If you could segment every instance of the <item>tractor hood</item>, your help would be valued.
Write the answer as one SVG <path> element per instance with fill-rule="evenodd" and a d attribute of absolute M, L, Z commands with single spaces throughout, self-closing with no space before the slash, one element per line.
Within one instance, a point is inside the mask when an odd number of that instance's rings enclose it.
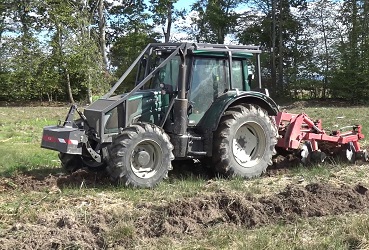
<path fill-rule="evenodd" d="M 98 135 L 98 139 L 101 135 L 108 134 L 114 134 L 118 133 L 118 127 L 124 127 L 138 120 L 154 122 L 153 117 L 156 112 L 160 112 L 161 95 L 159 91 L 143 90 L 145 91 L 138 91 L 133 94 L 124 94 L 115 96 L 108 98 L 102 98 L 96 101 L 84 110 L 84 114 L 87 119 L 88 125 L 96 131 Z"/>
<path fill-rule="evenodd" d="M 85 107 L 85 112 L 106 112 L 112 109 L 127 99 L 128 94 L 121 94 L 123 95 L 119 95 L 105 99 L 99 99 L 94 102 L 89 106 L 86 109 Z M 136 95 L 133 95 L 129 98 L 132 98 Z"/>

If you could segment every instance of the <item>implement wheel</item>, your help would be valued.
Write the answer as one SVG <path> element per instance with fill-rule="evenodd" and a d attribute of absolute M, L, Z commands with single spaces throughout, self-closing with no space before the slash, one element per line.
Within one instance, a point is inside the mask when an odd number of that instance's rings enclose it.
<path fill-rule="evenodd" d="M 352 142 L 350 142 L 345 145 L 345 149 L 344 153 L 347 161 L 350 163 L 355 163 L 356 159 L 356 153 L 354 145 Z"/>
<path fill-rule="evenodd" d="M 170 141 L 169 136 L 159 127 L 155 125 L 146 123 L 137 123 L 125 128 L 120 135 L 115 138 L 109 150 L 109 163 L 107 169 L 111 177 L 116 180 L 121 184 L 126 186 L 137 187 L 151 188 L 158 184 L 163 178 L 167 177 L 168 171 L 172 169 L 171 161 L 174 159 L 174 155 L 172 154 L 173 146 Z"/>
<path fill-rule="evenodd" d="M 272 119 L 268 116 L 267 112 L 258 106 L 244 104 L 231 107 L 226 111 L 222 118 L 215 134 L 213 152 L 213 161 L 216 171 L 227 176 L 239 176 L 247 178 L 251 178 L 260 176 L 272 162 L 272 157 L 275 153 L 275 145 L 277 142 L 277 129 Z"/>

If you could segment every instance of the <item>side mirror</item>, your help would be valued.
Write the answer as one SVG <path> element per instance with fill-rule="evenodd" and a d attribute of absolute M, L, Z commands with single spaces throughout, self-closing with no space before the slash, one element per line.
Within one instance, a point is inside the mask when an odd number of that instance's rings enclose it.
<path fill-rule="evenodd" d="M 249 74 L 247 79 L 249 87 L 250 86 L 251 86 L 252 79 L 254 79 L 254 75 L 253 74 Z"/>

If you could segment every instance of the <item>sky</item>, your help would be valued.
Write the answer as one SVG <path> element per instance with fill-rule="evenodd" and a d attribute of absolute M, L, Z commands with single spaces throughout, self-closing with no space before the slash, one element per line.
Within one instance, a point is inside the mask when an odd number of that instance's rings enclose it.
<path fill-rule="evenodd" d="M 180 9 L 189 9 L 191 6 L 196 0 L 179 0 L 178 2 L 174 4 L 175 8 Z"/>

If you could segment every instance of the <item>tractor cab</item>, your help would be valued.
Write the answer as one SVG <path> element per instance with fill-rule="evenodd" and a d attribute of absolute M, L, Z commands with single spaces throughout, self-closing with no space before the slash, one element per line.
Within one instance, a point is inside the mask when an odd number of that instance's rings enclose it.
<path fill-rule="evenodd" d="M 189 101 L 191 108 L 191 112 L 189 115 L 189 125 L 197 125 L 199 122 L 210 107 L 220 96 L 224 95 L 229 91 L 250 91 L 251 88 L 248 76 L 249 72 L 250 59 L 254 56 L 250 53 L 234 53 L 230 59 L 227 54 L 218 52 L 196 51 L 193 55 L 190 66 L 190 74 L 188 83 Z"/>

